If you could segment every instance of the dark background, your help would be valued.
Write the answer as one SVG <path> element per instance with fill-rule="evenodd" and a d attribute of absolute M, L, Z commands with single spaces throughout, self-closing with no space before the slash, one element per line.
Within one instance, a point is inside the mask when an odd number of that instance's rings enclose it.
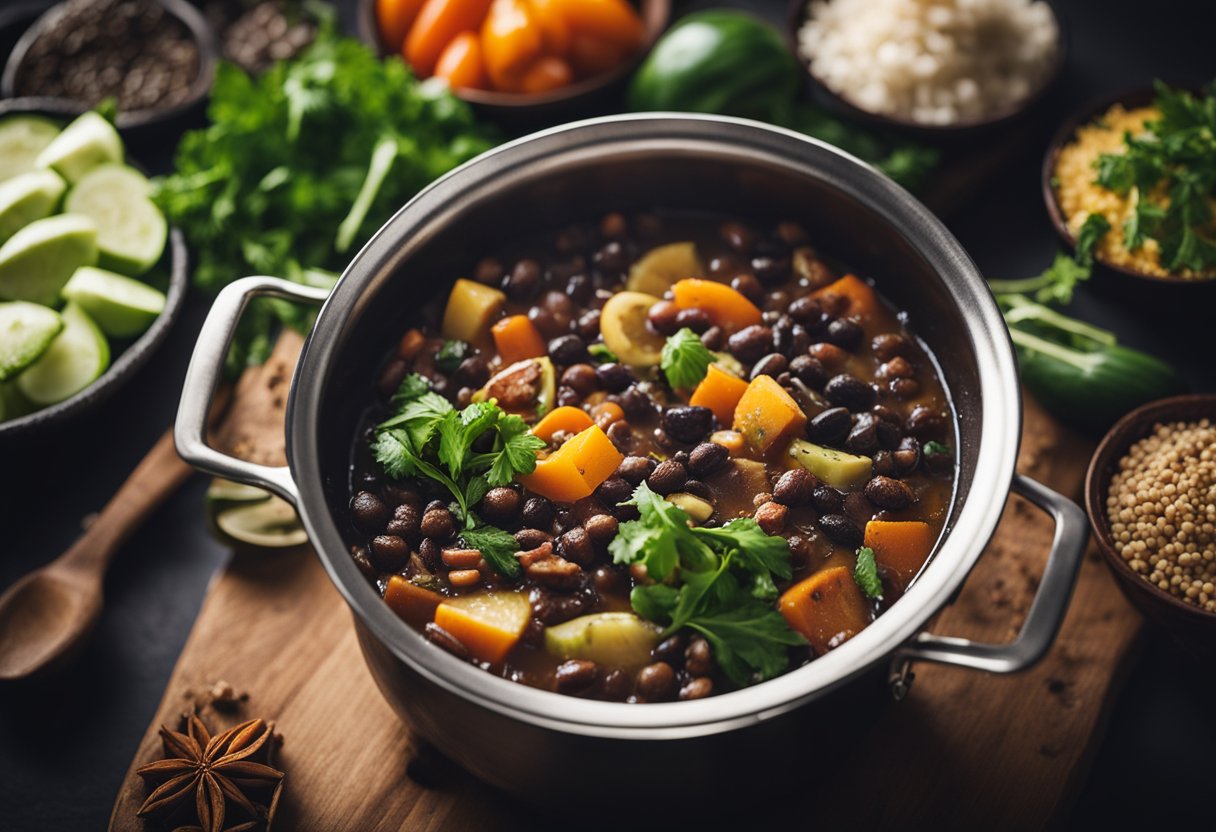
<path fill-rule="evenodd" d="M 0 828 L 8 830 L 103 829 L 122 777 L 153 713 L 215 571 L 224 564 L 228 551 L 208 535 L 202 505 L 205 478 L 199 475 L 167 502 L 117 555 L 106 584 L 106 607 L 94 636 L 75 665 L 51 684 L 0 690 Z M 1033 135 L 1017 155 L 946 221 L 987 276 L 1005 278 L 1037 274 L 1059 249 L 1039 196 L 1039 165 L 1049 136 L 1067 114 L 1092 99 L 1159 78 L 1195 86 L 1216 76 L 1206 3 L 1195 0 L 1112 1 L 1058 4 L 1069 34 L 1069 53 L 1063 79 L 1035 116 Z M 58 431 L 0 449 L 0 589 L 56 556 L 79 534 L 83 517 L 100 509 L 173 418 L 184 369 L 209 300 L 192 292 L 183 316 L 161 350 L 117 396 L 99 409 Z M 1216 722 L 1211 719 L 1216 668 L 1202 667 L 1162 637 L 1149 632 L 1117 701 L 1075 804 L 1060 820 L 1068 828 L 1092 823 L 1118 828 L 1146 820 L 1165 827 L 1210 826 Z M 1214 391 L 1212 320 L 1216 299 L 1210 290 L 1159 290 L 1132 296 L 1101 276 L 1081 289 L 1072 309 L 1079 316 L 1112 329 L 1129 345 L 1148 349 L 1178 365 L 1196 391 Z M 133 155 L 157 172 L 168 168 L 173 138 L 158 137 L 132 144 Z M 675 2 L 676 16 L 696 6 L 747 5 L 782 26 L 787 8 L 778 0 L 727 3 Z M 353 22 L 353 0 L 342 3 L 345 22 Z"/>

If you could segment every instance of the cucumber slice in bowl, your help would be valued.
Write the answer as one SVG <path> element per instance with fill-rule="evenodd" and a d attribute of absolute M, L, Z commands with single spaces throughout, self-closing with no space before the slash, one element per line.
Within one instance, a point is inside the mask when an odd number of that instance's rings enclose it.
<path fill-rule="evenodd" d="M 0 382 L 10 379 L 32 364 L 43 355 L 64 327 L 64 322 L 60 315 L 48 307 L 21 301 L 0 303 Z"/>
<path fill-rule="evenodd" d="M 30 223 L 51 215 L 66 189 L 66 185 L 58 175 L 48 170 L 38 170 L 17 175 L 0 183 L 0 244 L 5 241 L 22 228 Z"/>
<path fill-rule="evenodd" d="M 90 111 L 82 114 L 59 133 L 38 155 L 35 161 L 36 167 L 53 169 L 71 183 L 77 182 L 83 176 L 98 165 L 110 162 L 121 162 L 124 157 L 123 143 L 115 128 L 104 118 L 95 112 Z"/>
<path fill-rule="evenodd" d="M 37 169 L 35 161 L 39 155 L 60 133 L 60 128 L 50 120 L 39 116 L 25 115 L 13 115 L 0 120 L 0 182 L 11 177 Z"/>
<path fill-rule="evenodd" d="M 96 226 L 90 218 L 69 214 L 63 214 L 35 221 L 21 229 L 0 247 L 0 299 L 28 301 L 48 306 L 57 303 L 62 289 L 77 268 L 95 263 L 98 255 Z"/>
<path fill-rule="evenodd" d="M 143 175 L 131 168 L 117 164 L 104 164 L 87 173 L 69 193 L 65 201 L 65 211 L 89 217 L 98 226 L 99 265 L 129 276 L 140 276 L 158 261 L 165 248 L 168 229 L 166 219 L 150 198 L 150 183 Z"/>
<path fill-rule="evenodd" d="M 98 268 L 85 266 L 77 269 L 62 291 L 64 299 L 75 303 L 85 310 L 107 335 L 118 338 L 134 337 L 147 329 L 165 307 L 166 297 L 163 293 L 137 280 Z"/>
<path fill-rule="evenodd" d="M 69 302 L 62 312 L 63 329 L 39 358 L 16 378 L 21 394 L 36 405 L 51 405 L 69 398 L 96 380 L 109 367 L 110 353 L 108 343 L 103 333 L 93 320 L 76 304 Z"/>

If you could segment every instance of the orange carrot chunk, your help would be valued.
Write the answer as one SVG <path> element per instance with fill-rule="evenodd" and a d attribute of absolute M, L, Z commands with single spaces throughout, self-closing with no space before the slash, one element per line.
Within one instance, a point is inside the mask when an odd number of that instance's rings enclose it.
<path fill-rule="evenodd" d="M 525 359 L 540 357 L 547 354 L 547 345 L 535 326 L 526 315 L 514 315 L 499 320 L 491 328 L 491 333 L 494 339 L 496 348 L 503 361 L 504 367 Z"/>
<path fill-rule="evenodd" d="M 792 628 L 807 639 L 818 654 L 822 654 L 850 638 L 868 625 L 870 616 L 867 605 L 848 568 L 841 565 L 821 571 L 799 582 L 782 594 L 778 602 L 779 610 Z"/>
<path fill-rule="evenodd" d="M 894 574 L 905 588 L 918 573 L 930 555 L 934 542 L 934 535 L 929 525 L 919 521 L 893 521 L 871 520 L 866 525 L 863 544 L 873 550 L 877 564 Z"/>
<path fill-rule="evenodd" d="M 557 5 L 571 31 L 577 34 L 592 35 L 627 52 L 635 50 L 641 46 L 645 36 L 645 28 L 635 9 L 624 0 L 557 0 Z"/>
<path fill-rule="evenodd" d="M 503 91 L 523 92 L 523 79 L 525 73 L 541 54 L 543 43 L 542 31 L 537 21 L 533 18 L 531 8 L 522 0 L 494 0 L 481 27 L 481 40 L 486 70 L 495 89 Z"/>
<path fill-rule="evenodd" d="M 565 442 L 557 451 L 538 461 L 535 470 L 530 474 L 520 476 L 519 480 L 527 489 L 558 502 L 572 502 L 588 496 L 615 471 L 624 457 L 597 425 L 592 425 Z"/>
<path fill-rule="evenodd" d="M 394 612 L 412 626 L 420 628 L 433 620 L 436 609 L 444 599 L 440 594 L 416 585 L 400 575 L 392 575 L 389 579 L 384 598 Z"/>
<path fill-rule="evenodd" d="M 868 318 L 874 314 L 878 307 L 878 301 L 872 288 L 866 283 L 850 273 L 810 295 L 816 298 L 826 298 L 830 295 L 834 295 L 845 300 L 844 315 Z"/>
<path fill-rule="evenodd" d="M 532 428 L 532 433 L 546 442 L 551 442 L 553 435 L 559 431 L 564 431 L 571 434 L 578 434 L 593 424 L 592 418 L 580 408 L 571 406 L 562 406 L 551 411 Z"/>
<path fill-rule="evenodd" d="M 733 422 L 735 409 L 748 387 L 747 382 L 722 369 L 717 364 L 711 364 L 704 379 L 699 383 L 689 400 L 691 405 L 709 408 L 714 414 L 720 426 L 730 426 Z"/>
<path fill-rule="evenodd" d="M 454 38 L 463 32 L 477 30 L 486 16 L 491 0 L 425 0 L 405 40 L 403 48 L 403 56 L 419 77 L 430 77 L 442 52 Z"/>
<path fill-rule="evenodd" d="M 379 33 L 383 44 L 394 53 L 400 52 L 406 37 L 422 5 L 423 0 L 376 0 L 376 16 Z"/>
<path fill-rule="evenodd" d="M 444 600 L 435 611 L 434 623 L 455 637 L 475 659 L 499 665 L 519 640 L 531 617 L 531 605 L 526 594 L 515 591 L 487 591 Z"/>
<path fill-rule="evenodd" d="M 544 44 L 544 52 L 548 55 L 565 58 L 570 48 L 571 34 L 569 26 L 561 12 L 559 0 L 526 0 L 541 31 Z"/>
<path fill-rule="evenodd" d="M 690 278 L 677 281 L 672 287 L 674 302 L 678 308 L 700 308 L 706 312 L 714 324 L 732 332 L 760 323 L 762 318 L 761 311 L 742 294 L 728 285 L 709 280 Z"/>
<path fill-rule="evenodd" d="M 456 35 L 440 55 L 435 68 L 435 76 L 445 79 L 452 89 L 468 88 L 485 89 L 488 85 L 488 80 L 485 73 L 480 41 L 476 34 L 469 31 Z"/>
<path fill-rule="evenodd" d="M 558 57 L 546 56 L 538 59 L 524 71 L 520 84 L 522 92 L 531 94 L 547 92 L 569 85 L 573 80 L 573 71 L 566 61 Z"/>
<path fill-rule="evenodd" d="M 752 380 L 736 406 L 733 417 L 734 429 L 739 431 L 754 450 L 763 455 L 793 436 L 800 435 L 807 421 L 805 416 L 790 394 L 768 375 L 761 375 Z"/>

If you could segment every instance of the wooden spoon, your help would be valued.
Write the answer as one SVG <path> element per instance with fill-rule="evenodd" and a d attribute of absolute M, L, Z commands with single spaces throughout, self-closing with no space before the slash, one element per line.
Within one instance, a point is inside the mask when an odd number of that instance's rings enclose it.
<path fill-rule="evenodd" d="M 59 558 L 18 580 L 0 598 L 0 682 L 32 677 L 67 657 L 91 631 L 102 609 L 104 576 L 115 552 L 157 507 L 190 477 L 194 470 L 177 456 L 172 429 L 165 432 L 79 539 Z"/>

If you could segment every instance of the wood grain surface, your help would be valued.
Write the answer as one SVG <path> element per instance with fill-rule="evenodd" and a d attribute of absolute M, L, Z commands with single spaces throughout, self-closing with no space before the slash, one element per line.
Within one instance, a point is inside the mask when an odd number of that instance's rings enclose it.
<path fill-rule="evenodd" d="M 315 557 L 306 548 L 272 553 L 239 551 L 215 581 L 116 800 L 110 829 L 142 830 L 135 813 L 147 793 L 133 769 L 159 756 L 158 725 L 175 723 L 183 711 L 197 706 L 208 723 L 218 726 L 258 715 L 275 721 L 285 740 L 277 763 L 288 773 L 279 829 L 491 830 L 544 827 L 548 822 L 420 747 L 383 701 L 362 661 L 346 607 Z M 832 749 L 842 760 L 836 775 L 797 798 L 799 816 L 774 820 L 807 820 L 811 800 L 816 828 L 849 826 L 1032 829 L 1051 825 L 1081 780 L 1142 625 L 1092 550 L 1085 559 L 1072 605 L 1056 645 L 1040 666 L 1016 676 L 1000 676 L 920 664 L 909 697 L 881 712 L 850 749 Z M 997 534 L 966 583 L 958 601 L 938 615 L 931 629 L 937 633 L 998 641 L 1013 637 L 1032 599 L 1053 532 L 1046 517 L 1018 498 L 1012 498 Z M 1078 496 L 1092 445 L 1058 426 L 1028 398 L 1019 470 L 1071 496 Z M 236 413 L 255 412 L 284 399 L 283 367 L 295 364 L 282 348 L 260 373 L 249 374 L 234 394 Z M 256 446 L 260 462 L 281 460 L 281 428 L 263 412 L 258 425 L 273 425 L 278 450 L 267 450 L 248 428 L 223 427 L 216 433 L 230 443 L 236 435 Z M 221 679 L 249 696 L 234 714 L 211 708 L 209 689 Z M 718 784 L 707 784 L 706 797 L 717 799 Z M 748 798 L 749 811 L 766 802 Z"/>

